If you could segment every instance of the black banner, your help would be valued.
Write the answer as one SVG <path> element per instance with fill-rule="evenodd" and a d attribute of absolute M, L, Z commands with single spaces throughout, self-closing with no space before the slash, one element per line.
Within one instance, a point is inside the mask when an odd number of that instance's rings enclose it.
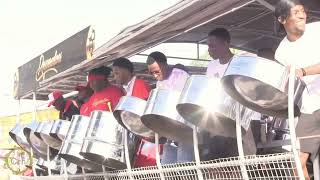
<path fill-rule="evenodd" d="M 18 99 L 26 94 L 38 89 L 39 87 L 39 82 L 40 82 L 66 70 L 71 67 L 85 60 L 91 60 L 94 47 L 95 32 L 90 26 L 72 36 L 35 58 L 23 65 L 19 67 L 15 75 L 14 90 L 14 97 Z"/>

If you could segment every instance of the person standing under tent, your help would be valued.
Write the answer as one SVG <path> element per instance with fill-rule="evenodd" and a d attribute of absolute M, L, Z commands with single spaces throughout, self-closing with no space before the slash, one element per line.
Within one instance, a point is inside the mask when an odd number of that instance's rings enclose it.
<path fill-rule="evenodd" d="M 125 91 L 127 96 L 134 96 L 144 100 L 148 100 L 150 90 L 150 86 L 143 80 L 138 78 L 134 75 L 134 67 L 132 62 L 126 58 L 121 57 L 115 60 L 113 64 L 113 72 L 115 80 L 119 84 L 123 87 Z M 137 151 L 135 151 L 135 156 L 134 167 L 156 166 L 156 148 L 155 144 L 147 141 L 148 140 L 141 139 L 137 136 L 131 134 L 132 139 L 136 139 L 138 143 Z M 161 151 L 162 145 L 160 145 L 160 153 Z M 135 144 L 137 143 L 132 143 Z"/>
<path fill-rule="evenodd" d="M 108 78 L 110 75 L 112 70 L 108 67 L 103 66 L 96 68 L 89 71 L 88 80 L 90 87 L 93 91 L 93 93 L 88 102 L 87 106 L 88 108 L 83 115 L 90 116 L 91 112 L 97 110 L 109 111 L 112 112 L 118 103 L 120 98 L 124 95 L 123 90 L 118 87 L 114 85 L 113 85 L 109 82 Z"/>
<path fill-rule="evenodd" d="M 148 67 L 149 72 L 157 81 L 157 88 L 161 88 L 175 90 L 182 91 L 185 82 L 188 76 L 189 76 L 184 66 L 180 64 L 173 66 L 172 68 L 168 65 L 166 56 L 160 52 L 156 51 L 149 54 L 146 62 Z M 166 164 L 174 163 L 179 162 L 190 162 L 194 160 L 194 156 L 193 145 L 188 143 L 180 142 L 175 142 L 171 140 L 167 140 L 167 141 L 164 145 L 162 159 L 161 163 Z"/>
<path fill-rule="evenodd" d="M 221 78 L 224 74 L 228 66 L 234 55 L 230 50 L 230 43 L 231 39 L 230 34 L 225 28 L 217 28 L 209 32 L 207 40 L 208 48 L 209 55 L 213 58 L 208 65 L 206 74 L 212 77 Z M 238 156 L 237 142 L 236 138 L 226 137 L 222 136 L 218 136 L 210 137 L 210 132 L 204 131 L 204 145 L 202 151 L 206 154 L 202 154 L 203 160 L 210 160 L 220 158 L 225 158 L 234 156 Z M 245 154 L 256 154 L 256 146 L 252 132 L 250 126 L 246 133 L 243 137 L 243 146 Z"/>
<path fill-rule="evenodd" d="M 306 24 L 307 16 L 304 7 L 299 0 L 280 0 L 277 4 L 275 10 L 275 19 L 276 17 L 275 28 L 278 33 L 284 32 L 287 34 L 280 43 L 275 54 L 275 59 L 284 65 L 289 67 L 294 64 L 296 68 L 296 76 L 301 78 L 306 84 L 306 88 L 302 95 L 302 102 L 301 113 L 296 128 L 297 137 L 312 136 L 320 136 L 320 55 L 318 51 L 319 49 L 316 44 L 320 41 L 320 22 L 315 22 Z M 319 154 L 320 141 L 320 137 L 312 137 L 314 138 L 300 139 L 300 158 L 305 178 L 310 179 L 306 165 L 308 160 L 314 161 L 316 156 Z"/>

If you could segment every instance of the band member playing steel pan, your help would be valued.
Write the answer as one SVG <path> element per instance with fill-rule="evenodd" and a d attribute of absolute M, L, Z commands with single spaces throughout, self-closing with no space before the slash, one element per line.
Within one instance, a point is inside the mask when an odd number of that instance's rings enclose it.
<path fill-rule="evenodd" d="M 87 109 L 83 114 L 83 115 L 90 116 L 91 112 L 95 110 L 99 110 L 108 111 L 112 112 L 119 100 L 124 94 L 122 90 L 118 87 L 114 85 L 113 85 L 109 82 L 108 78 L 111 72 L 111 68 L 103 66 L 101 66 L 101 67 L 93 69 L 90 72 L 89 70 L 88 81 L 91 88 L 94 92 L 90 98 L 87 105 Z"/>
<path fill-rule="evenodd" d="M 167 57 L 161 52 L 156 51 L 149 54 L 146 62 L 148 66 L 149 73 L 157 80 L 157 88 L 181 91 L 188 76 L 188 74 L 184 66 L 180 64 L 170 67 L 167 62 Z M 171 140 L 168 140 L 163 149 L 163 153 L 161 163 L 166 164 L 180 162 L 189 162 L 194 160 L 193 146 L 190 144 L 182 142 L 175 142 Z"/>
<path fill-rule="evenodd" d="M 212 77 L 221 78 L 225 72 L 228 66 L 234 55 L 230 50 L 230 44 L 231 38 L 229 33 L 226 29 L 222 28 L 217 28 L 209 32 L 207 39 L 209 55 L 214 59 L 209 62 L 207 69 L 207 75 Z M 203 160 L 207 160 L 219 158 L 224 158 L 238 155 L 237 142 L 236 138 L 217 135 L 218 136 L 209 137 L 210 132 L 204 137 L 204 143 L 202 151 L 207 153 L 201 154 Z M 256 154 L 256 146 L 250 126 L 246 133 L 243 137 L 244 146 L 244 154 Z"/>
<path fill-rule="evenodd" d="M 143 80 L 138 78 L 134 75 L 134 68 L 133 63 L 126 58 L 121 57 L 115 60 L 113 64 L 113 71 L 114 77 L 117 83 L 121 85 L 124 89 L 127 96 L 134 96 L 146 100 L 148 99 L 150 90 L 150 86 Z M 133 136 L 135 137 L 130 139 L 136 139 L 137 143 L 133 143 L 135 144 L 139 143 L 139 144 L 135 153 L 134 167 L 156 166 L 156 148 L 155 144 L 147 141 L 142 138 L 140 142 L 140 138 L 130 133 L 131 138 Z"/>
<path fill-rule="evenodd" d="M 305 178 L 310 180 L 306 165 L 308 158 L 309 158 L 313 161 L 319 152 L 320 142 L 320 74 L 320 58 L 319 49 L 316 44 L 320 41 L 320 22 L 315 22 L 306 24 L 307 16 L 304 7 L 299 0 L 280 0 L 276 6 L 275 11 L 276 22 L 275 23 L 277 31 L 286 33 L 286 35 L 277 48 L 275 55 L 275 59 L 285 66 L 290 66 L 295 63 L 297 77 L 301 77 L 306 84 L 306 88 L 302 95 L 302 102 L 301 113 L 296 129 L 297 137 L 307 137 L 300 140 L 300 156 Z M 308 136 L 312 138 L 307 138 Z"/>

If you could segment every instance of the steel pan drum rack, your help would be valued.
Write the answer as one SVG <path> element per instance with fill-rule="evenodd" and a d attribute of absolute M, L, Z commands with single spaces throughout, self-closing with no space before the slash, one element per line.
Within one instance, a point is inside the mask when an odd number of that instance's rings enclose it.
<path fill-rule="evenodd" d="M 128 180 L 132 179 L 149 180 L 161 180 L 161 173 L 165 179 L 172 180 L 199 180 L 198 173 L 200 171 L 203 179 L 217 179 L 221 180 L 238 179 L 244 179 L 241 172 L 241 166 L 245 165 L 249 179 L 299 179 L 298 175 L 294 174 L 295 165 L 293 152 L 286 153 L 265 155 L 255 155 L 245 156 L 244 159 L 237 157 L 226 158 L 209 161 L 205 161 L 198 165 L 194 162 L 165 165 L 160 169 L 156 166 L 141 168 L 131 169 L 131 173 L 127 170 L 112 171 L 99 174 L 85 174 L 64 176 L 66 175 L 55 176 L 21 177 L 22 180 L 31 180 L 35 179 L 40 180 L 46 180 L 51 179 L 58 180 L 62 179 L 79 180 Z"/>
<path fill-rule="evenodd" d="M 97 174 L 89 174 L 69 175 L 65 174 L 56 176 L 21 177 L 22 180 L 31 180 L 35 179 L 40 180 L 46 180 L 50 179 L 59 180 L 67 179 L 74 180 L 131 180 L 135 179 L 146 180 L 192 180 L 203 180 L 210 179 L 227 180 L 232 179 L 236 180 L 247 179 L 281 179 L 285 180 L 290 179 L 301 179 L 296 170 L 297 169 L 301 168 L 300 163 L 297 159 L 297 152 L 294 148 L 292 152 L 266 155 L 252 155 L 244 156 L 243 153 L 241 131 L 239 121 L 237 121 L 237 136 L 239 156 L 236 157 L 224 158 L 208 161 L 204 161 L 200 162 L 196 155 L 196 162 L 182 163 L 164 165 L 160 165 L 141 168 L 129 169 L 105 172 Z M 292 141 L 295 147 L 296 138 L 294 131 L 291 135 Z M 195 148 L 195 153 L 197 153 L 197 148 Z M 195 129 L 193 134 L 196 134 Z"/>

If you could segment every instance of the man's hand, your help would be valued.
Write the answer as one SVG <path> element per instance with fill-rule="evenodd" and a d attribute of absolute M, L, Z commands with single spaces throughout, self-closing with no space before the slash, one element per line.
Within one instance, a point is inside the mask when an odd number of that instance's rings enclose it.
<path fill-rule="evenodd" d="M 303 77 L 303 73 L 302 69 L 296 69 L 295 71 L 295 75 L 298 77 Z"/>

